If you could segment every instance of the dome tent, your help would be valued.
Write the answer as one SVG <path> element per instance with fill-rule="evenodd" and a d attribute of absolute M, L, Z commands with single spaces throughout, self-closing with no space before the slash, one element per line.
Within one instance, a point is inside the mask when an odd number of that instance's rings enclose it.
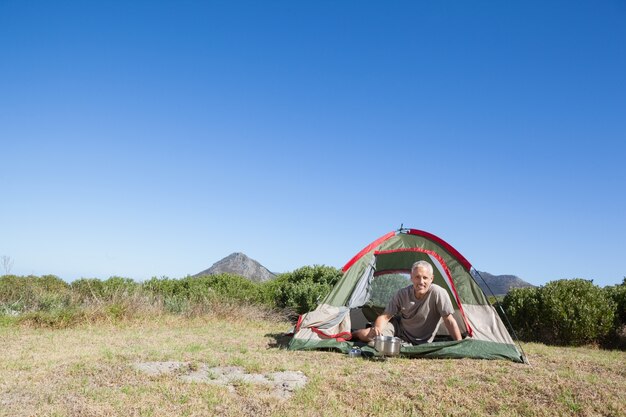
<path fill-rule="evenodd" d="M 434 235 L 420 230 L 402 228 L 376 239 L 353 257 L 343 268 L 343 276 L 315 310 L 300 316 L 289 345 L 290 350 L 331 349 L 348 352 L 355 343 L 351 341 L 351 330 L 362 328 L 381 314 L 390 298 L 397 290 L 410 284 L 410 268 L 415 261 L 424 260 L 432 264 L 434 272 L 434 282 L 448 291 L 455 310 L 454 315 L 464 340 L 454 341 L 448 336 L 446 327 L 440 325 L 432 342 L 419 345 L 403 346 L 400 353 L 404 356 L 454 358 L 508 359 L 517 362 L 526 362 L 526 358 L 514 342 L 502 321 L 475 280 L 479 277 L 478 273 L 460 253 L 445 241 Z"/>

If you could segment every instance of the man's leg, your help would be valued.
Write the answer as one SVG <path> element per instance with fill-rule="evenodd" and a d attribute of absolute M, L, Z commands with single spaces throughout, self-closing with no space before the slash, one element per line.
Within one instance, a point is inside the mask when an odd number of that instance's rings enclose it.
<path fill-rule="evenodd" d="M 374 339 L 374 335 L 373 328 L 369 328 L 359 329 L 354 331 L 352 334 L 352 340 L 359 340 L 365 342 L 369 342 Z M 385 336 L 395 336 L 395 331 L 394 320 L 390 320 L 385 326 L 382 333 Z"/>

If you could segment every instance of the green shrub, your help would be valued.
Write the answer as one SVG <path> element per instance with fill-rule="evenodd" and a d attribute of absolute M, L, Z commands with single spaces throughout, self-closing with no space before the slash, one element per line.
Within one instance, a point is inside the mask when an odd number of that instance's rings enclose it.
<path fill-rule="evenodd" d="M 19 301 L 29 305 L 35 304 L 41 294 L 52 292 L 67 292 L 68 285 L 57 277 L 52 275 L 48 275 L 40 277 L 34 276 L 26 276 L 26 277 L 11 275 L 5 275 L 0 278 L 0 302 L 9 303 Z"/>
<path fill-rule="evenodd" d="M 102 281 L 98 279 L 94 278 L 82 278 L 71 282 L 70 287 L 72 292 L 80 301 L 95 300 L 100 300 L 103 298 L 104 290 L 104 286 Z"/>
<path fill-rule="evenodd" d="M 540 325 L 542 332 L 542 337 L 546 343 L 550 343 L 562 345 L 581 345 L 589 343 L 598 343 L 608 335 L 614 326 L 615 307 L 613 302 L 601 288 L 595 285 L 590 281 L 582 279 L 574 279 L 570 280 L 561 280 L 550 282 L 539 290 L 539 299 L 541 307 Z"/>
<path fill-rule="evenodd" d="M 607 294 L 613 301 L 616 305 L 616 315 L 617 323 L 622 325 L 626 324 L 626 276 L 621 285 L 609 286 L 605 288 Z"/>
<path fill-rule="evenodd" d="M 10 327 L 18 323 L 19 319 L 19 318 L 14 316 L 8 315 L 3 315 L 1 311 L 0 314 L 0 327 Z"/>
<path fill-rule="evenodd" d="M 58 277 L 53 275 L 45 275 L 40 277 L 33 277 L 36 285 L 40 288 L 45 292 L 58 293 L 67 293 L 69 290 L 69 284 Z"/>
<path fill-rule="evenodd" d="M 187 277 L 180 280 L 179 295 L 191 303 L 196 303 L 209 302 L 216 297 L 223 299 L 237 299 L 238 295 L 236 288 L 240 287 L 240 280 L 243 278 L 234 275 L 224 274 L 219 276 L 213 275 L 209 275 L 197 277 Z M 246 297 L 242 293 L 241 298 Z"/>
<path fill-rule="evenodd" d="M 163 305 L 166 312 L 174 314 L 180 314 L 188 312 L 191 308 L 190 301 L 186 298 L 181 296 L 172 295 L 163 297 Z"/>
<path fill-rule="evenodd" d="M 16 303 L 20 303 L 23 305 L 33 299 L 33 289 L 32 280 L 26 278 L 13 275 L 5 275 L 0 278 L 0 302 L 4 305 Z"/>
<path fill-rule="evenodd" d="M 616 303 L 611 299 L 610 292 L 600 288 L 590 281 L 581 279 L 551 281 L 544 286 L 536 288 L 524 288 L 511 290 L 505 297 L 502 304 L 513 327 L 522 340 L 542 342 L 547 344 L 566 345 L 577 345 L 606 343 L 615 329 Z M 620 293 L 616 290 L 615 294 L 618 298 Z"/>
<path fill-rule="evenodd" d="M 625 276 L 623 283 L 619 285 L 606 287 L 605 290 L 608 297 L 612 299 L 616 307 L 614 330 L 610 336 L 604 343 L 609 347 L 616 347 L 622 349 L 626 349 L 626 278 Z"/>
<path fill-rule="evenodd" d="M 525 287 L 523 288 L 516 288 L 512 289 L 507 293 L 502 302 L 502 306 L 513 328 L 520 339 L 528 341 L 540 341 L 537 332 L 538 321 L 540 316 L 540 311 L 538 293 L 539 289 L 534 287 Z"/>
<path fill-rule="evenodd" d="M 495 296 L 493 295 L 489 295 L 487 298 L 488 301 L 490 305 L 495 306 L 499 305 L 497 304 L 502 304 L 503 300 L 505 296 L 503 295 L 499 295 Z"/>
<path fill-rule="evenodd" d="M 128 309 L 129 311 L 128 305 L 124 303 L 114 302 L 106 306 L 106 312 L 108 316 L 112 319 L 116 321 L 125 318 L 128 314 Z"/>
<path fill-rule="evenodd" d="M 321 265 L 313 265 L 300 268 L 288 273 L 282 274 L 272 281 L 266 284 L 267 288 L 264 297 L 268 297 L 272 291 L 274 294 L 274 301 L 276 307 L 289 309 L 299 314 L 301 314 L 314 309 L 322 298 L 326 296 L 337 282 L 342 275 L 341 271 L 332 267 Z"/>
<path fill-rule="evenodd" d="M 69 306 L 71 302 L 70 292 L 64 293 L 54 293 L 44 292 L 39 296 L 37 304 L 35 307 L 35 310 L 44 311 L 48 311 L 62 309 Z"/>
<path fill-rule="evenodd" d="M 158 278 L 154 277 L 140 285 L 131 279 L 115 276 L 103 281 L 92 278 L 82 278 L 69 284 L 54 276 L 33 276 L 23 277 L 8 275 L 0 276 L 0 322 L 4 324 L 13 323 L 27 323 L 32 325 L 50 327 L 65 327 L 84 321 L 115 320 L 129 319 L 138 315 L 165 312 L 179 314 L 205 314 L 209 312 L 220 311 L 221 306 L 237 306 L 243 303 L 248 304 L 273 303 L 274 297 L 265 287 L 240 276 L 229 274 L 221 274 L 197 277 L 186 277 L 182 279 Z"/>
<path fill-rule="evenodd" d="M 275 278 L 258 284 L 258 292 L 257 296 L 259 303 L 272 308 L 279 308 L 278 301 L 277 302 L 278 294 L 277 296 L 279 290 L 284 283 L 279 277 Z"/>
<path fill-rule="evenodd" d="M 78 300 L 83 302 L 88 301 L 110 301 L 129 296 L 135 293 L 140 289 L 140 285 L 130 278 L 126 278 L 114 276 L 104 281 L 92 278 L 82 278 L 71 283 L 70 287 L 73 294 Z"/>
<path fill-rule="evenodd" d="M 53 275 L 47 275 L 39 277 L 35 276 L 28 276 L 24 277 L 11 275 L 0 276 L 0 312 L 11 314 L 33 311 L 51 309 L 69 305 L 71 292 L 68 284 L 59 278 Z"/>
<path fill-rule="evenodd" d="M 163 277 L 162 278 L 152 277 L 151 279 L 143 282 L 142 288 L 157 296 L 160 296 L 164 298 L 181 295 L 182 291 L 183 286 L 180 280 Z"/>
<path fill-rule="evenodd" d="M 216 298 L 220 300 L 229 300 L 251 302 L 260 302 L 263 298 L 260 293 L 258 284 L 238 275 L 228 274 L 217 274 L 215 275 L 207 275 L 196 277 L 189 276 L 179 280 L 164 278 L 160 279 L 154 278 L 143 283 L 143 289 L 162 297 L 164 301 L 167 300 L 179 305 L 182 299 L 192 303 L 206 302 Z"/>
<path fill-rule="evenodd" d="M 25 323 L 39 327 L 62 328 L 66 328 L 82 322 L 85 316 L 85 312 L 84 311 L 73 306 L 66 307 L 49 310 L 44 310 L 29 312 L 17 317 L 17 323 Z"/>
<path fill-rule="evenodd" d="M 133 280 L 129 278 L 125 278 L 116 276 L 113 276 L 104 281 L 102 285 L 102 293 L 104 298 L 109 300 L 117 297 L 124 296 L 132 295 L 138 290 L 140 286 Z"/>

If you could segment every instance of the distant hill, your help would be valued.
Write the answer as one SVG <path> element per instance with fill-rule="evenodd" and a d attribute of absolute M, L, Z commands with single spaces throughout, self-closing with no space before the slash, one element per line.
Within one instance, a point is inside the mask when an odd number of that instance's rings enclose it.
<path fill-rule="evenodd" d="M 490 296 L 492 290 L 495 295 L 504 295 L 514 288 L 533 287 L 535 286 L 514 275 L 493 275 L 487 272 L 482 271 L 478 271 L 484 280 L 484 282 L 478 278 L 477 282 L 483 291 L 488 296 Z M 491 290 L 491 291 L 486 287 L 488 286 Z"/>
<path fill-rule="evenodd" d="M 273 278 L 275 275 L 258 262 L 239 252 L 235 252 L 216 262 L 209 268 L 193 276 L 210 275 L 224 273 L 239 275 L 256 282 L 266 281 Z"/>

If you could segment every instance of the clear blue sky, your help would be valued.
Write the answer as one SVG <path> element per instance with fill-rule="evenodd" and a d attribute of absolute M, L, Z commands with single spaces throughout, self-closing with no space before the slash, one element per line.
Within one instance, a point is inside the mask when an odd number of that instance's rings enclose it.
<path fill-rule="evenodd" d="M 0 1 L 0 255 L 11 256 L 14 274 L 55 274 L 69 281 L 82 277 L 106 278 L 115 275 L 141 280 L 156 276 L 181 277 L 199 272 L 233 251 L 243 252 L 278 273 L 314 263 L 340 267 L 369 242 L 402 224 L 436 234 L 458 249 L 477 269 L 497 274 L 515 274 L 537 286 L 560 278 L 587 278 L 602 286 L 621 283 L 626 273 L 626 4 L 622 1 L 526 1 L 522 2 L 238 1 Z"/>

